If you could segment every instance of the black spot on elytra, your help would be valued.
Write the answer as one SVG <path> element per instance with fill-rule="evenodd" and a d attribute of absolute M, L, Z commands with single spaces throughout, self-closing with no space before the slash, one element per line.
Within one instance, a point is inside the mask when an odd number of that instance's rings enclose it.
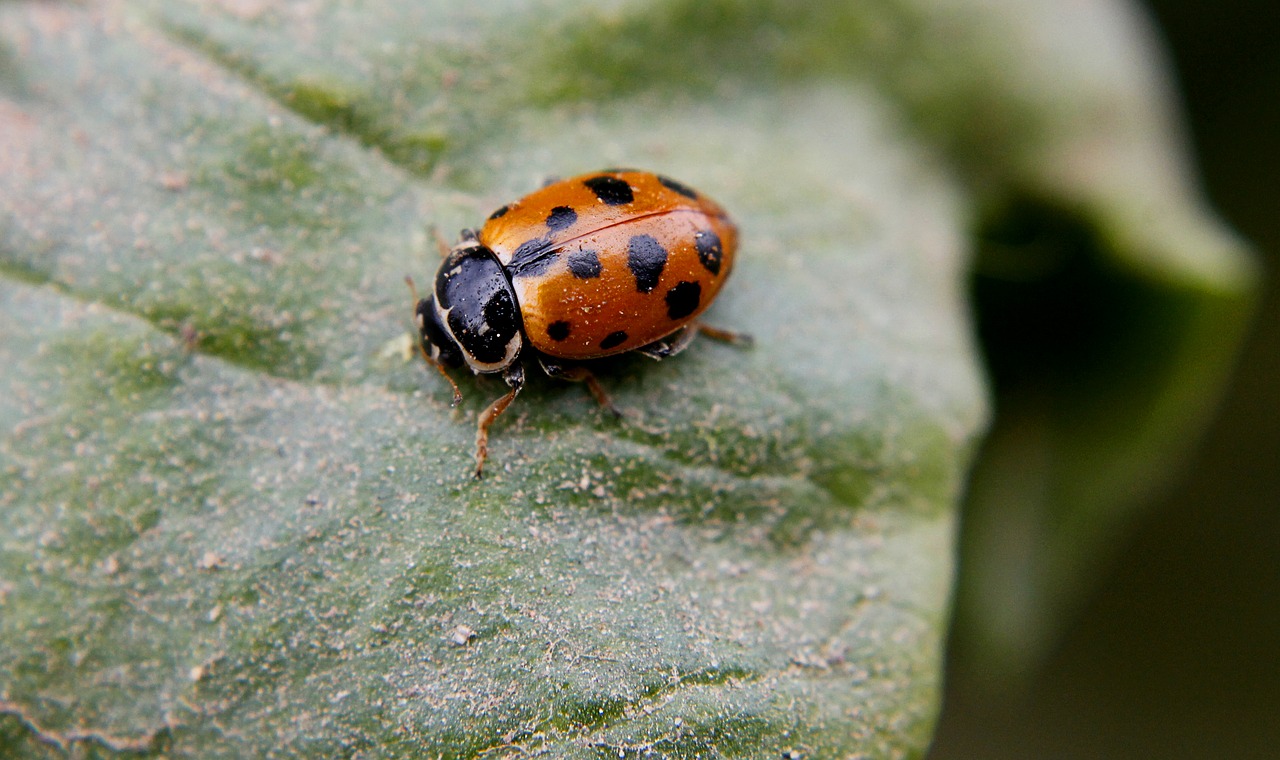
<path fill-rule="evenodd" d="M 542 274 L 555 260 L 560 253 L 560 248 L 553 248 L 549 237 L 542 237 L 529 240 L 521 244 L 513 253 L 511 259 L 506 268 L 510 277 L 535 276 Z"/>
<path fill-rule="evenodd" d="M 673 320 L 680 320 L 695 312 L 700 303 L 701 287 L 697 282 L 682 281 L 666 292 L 665 299 L 668 310 L 668 316 Z"/>
<path fill-rule="evenodd" d="M 635 277 L 637 291 L 646 293 L 652 291 L 657 285 L 668 258 L 668 251 L 653 237 L 646 234 L 631 237 L 628 244 L 628 267 Z"/>
<path fill-rule="evenodd" d="M 560 320 L 548 324 L 547 331 L 548 337 L 557 342 L 565 340 L 570 335 L 571 329 L 571 325 L 568 321 Z"/>
<path fill-rule="evenodd" d="M 495 220 L 501 217 L 507 213 L 510 209 L 509 205 L 505 205 L 492 212 L 487 219 L 491 220 Z"/>
<path fill-rule="evenodd" d="M 723 252 L 721 240 L 715 232 L 710 230 L 700 230 L 695 235 L 695 244 L 701 264 L 712 274 L 719 274 Z"/>
<path fill-rule="evenodd" d="M 583 181 L 584 185 L 588 187 L 602 203 L 613 206 L 631 203 L 634 199 L 633 191 L 626 181 L 612 176 L 597 176 Z"/>
<path fill-rule="evenodd" d="M 558 206 L 552 209 L 546 220 L 546 226 L 554 232 L 562 230 L 572 225 L 577 221 L 578 215 L 573 209 L 567 206 Z"/>
<path fill-rule="evenodd" d="M 697 199 L 697 193 L 691 188 L 677 181 L 662 175 L 657 175 L 658 181 L 664 186 L 688 198 L 693 199 Z"/>
<path fill-rule="evenodd" d="M 593 250 L 575 250 L 568 255 L 567 261 L 570 272 L 579 279 L 591 279 L 599 277 L 602 269 L 597 252 Z"/>
<path fill-rule="evenodd" d="M 607 350 L 622 344 L 629 338 L 625 331 L 615 331 L 606 336 L 599 344 L 600 348 Z"/>

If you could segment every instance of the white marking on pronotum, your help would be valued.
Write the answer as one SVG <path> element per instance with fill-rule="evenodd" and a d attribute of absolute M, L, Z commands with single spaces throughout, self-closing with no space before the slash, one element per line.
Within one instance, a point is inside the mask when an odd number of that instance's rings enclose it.
<path fill-rule="evenodd" d="M 486 363 L 476 360 L 463 346 L 463 352 L 470 368 L 476 373 L 492 373 L 501 371 L 512 364 L 522 348 L 522 340 L 521 333 L 516 332 L 506 346 L 503 358 L 494 363 Z"/>

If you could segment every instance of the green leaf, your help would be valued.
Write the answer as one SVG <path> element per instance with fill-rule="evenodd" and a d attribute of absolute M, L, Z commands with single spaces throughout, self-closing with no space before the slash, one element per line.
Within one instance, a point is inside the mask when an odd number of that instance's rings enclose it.
<path fill-rule="evenodd" d="M 1007 21 L 1012 42 L 991 32 L 1001 5 L 735 1 L 270 3 L 171 1 L 92 5 L 25 2 L 0 5 L 0 423 L 0 751 L 24 757 L 73 750 L 93 755 L 507 757 L 915 756 L 926 747 L 936 711 L 957 506 L 988 410 L 964 298 L 975 223 L 1007 199 L 1034 196 L 1098 229 L 1100 257 L 1127 262 L 1125 278 L 1237 303 L 1248 276 L 1238 249 L 1161 174 L 1087 172 L 1062 145 L 1098 144 L 1119 156 L 1173 157 L 1165 139 L 1074 117 L 1110 80 L 1028 95 L 1004 64 L 1035 61 L 1050 80 L 1078 58 L 1043 61 L 1028 42 L 1050 7 Z M 441 379 L 396 352 L 411 324 L 405 272 L 426 281 L 434 268 L 434 233 L 473 225 L 544 178 L 628 164 L 672 174 L 721 200 L 743 227 L 737 270 L 708 318 L 757 337 L 750 351 L 703 341 L 669 362 L 622 358 L 599 372 L 630 420 L 613 422 L 579 388 L 536 379 L 493 431 L 490 478 L 469 479 L 475 414 L 502 390 L 493 378 L 459 378 L 466 401 L 453 410 Z M 1220 371 L 1238 321 L 1225 321 L 1218 353 L 1206 363 Z M 1155 207 L 1169 230 L 1135 230 Z M 1151 194 L 1138 206 L 1115 177 Z"/>

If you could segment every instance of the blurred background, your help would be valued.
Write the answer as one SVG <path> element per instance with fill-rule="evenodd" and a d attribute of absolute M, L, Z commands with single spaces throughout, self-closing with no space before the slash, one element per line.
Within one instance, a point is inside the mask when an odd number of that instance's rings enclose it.
<path fill-rule="evenodd" d="M 1260 252 L 1266 275 L 1258 312 L 1227 398 L 1185 470 L 1176 474 L 1166 494 L 1142 514 L 1092 597 L 1049 660 L 1025 690 L 997 695 L 976 692 L 952 678 L 931 760 L 1030 758 L 1159 758 L 1163 759 L 1280 758 L 1280 255 L 1280 4 L 1273 0 L 1236 0 L 1219 4 L 1194 0 L 1149 0 L 1145 4 L 1164 41 L 1180 93 L 1201 178 L 1212 205 Z"/>

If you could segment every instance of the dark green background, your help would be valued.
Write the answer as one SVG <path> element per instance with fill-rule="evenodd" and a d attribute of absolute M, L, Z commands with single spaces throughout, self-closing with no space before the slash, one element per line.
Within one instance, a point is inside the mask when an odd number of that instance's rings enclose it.
<path fill-rule="evenodd" d="M 1218 4 L 1181 0 L 1153 0 L 1146 4 L 1163 36 L 1179 87 L 1199 168 L 1212 204 L 1263 256 L 1267 279 L 1251 337 L 1242 353 L 1235 381 L 1216 421 L 1167 493 L 1141 515 L 1102 583 L 1053 656 L 1025 693 L 992 696 L 953 679 L 931 760 L 970 758 L 1280 758 L 1280 553 L 1280 209 L 1280 6 L 1272 0 L 1249 0 Z"/>

